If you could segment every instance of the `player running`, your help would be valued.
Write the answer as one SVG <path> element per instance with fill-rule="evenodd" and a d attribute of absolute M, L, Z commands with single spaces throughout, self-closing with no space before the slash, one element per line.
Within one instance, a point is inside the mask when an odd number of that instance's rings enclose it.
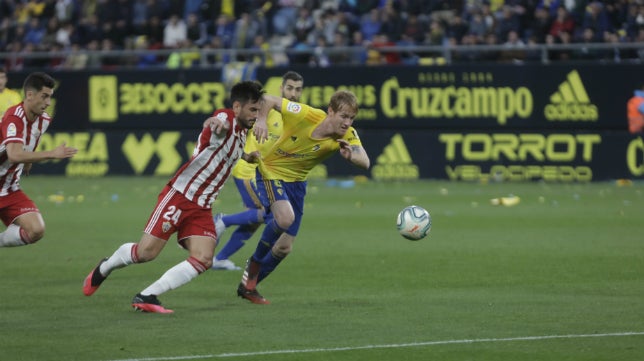
<path fill-rule="evenodd" d="M 269 151 L 262 155 L 256 174 L 255 187 L 264 207 L 269 208 L 273 217 L 268 220 L 254 253 L 248 261 L 240 284 L 237 291 L 239 296 L 257 304 L 269 304 L 268 300 L 261 296 L 255 286 L 269 275 L 291 251 L 302 220 L 307 183 L 307 176 L 314 167 L 338 151 L 342 157 L 359 168 L 368 169 L 370 164 L 369 158 L 352 124 L 358 112 L 358 104 L 355 94 L 341 89 L 332 96 L 326 112 L 288 99 L 264 94 L 264 102 L 254 132 L 260 141 L 268 136 L 266 116 L 271 108 L 282 113 L 283 125 L 282 134 Z"/>
<path fill-rule="evenodd" d="M 252 236 L 263 222 L 266 212 L 252 186 L 252 182 L 255 178 L 257 163 L 249 163 L 240 159 L 233 168 L 232 176 L 247 211 L 231 215 L 215 216 L 215 224 L 217 229 L 223 231 L 227 226 L 235 224 L 239 225 L 231 235 L 229 240 L 213 259 L 212 270 L 240 270 L 241 268 L 234 264 L 229 258 L 245 245 L 246 241 Z M 244 150 L 247 154 L 258 150 L 261 155 L 270 150 L 282 133 L 282 117 L 280 113 L 272 109 L 269 113 L 267 123 L 268 139 L 260 144 L 251 132 L 248 138 Z M 280 90 L 283 97 L 298 103 L 303 90 L 303 77 L 295 71 L 288 71 L 283 75 Z"/>
<path fill-rule="evenodd" d="M 137 310 L 158 313 L 172 313 L 173 311 L 163 307 L 156 296 L 184 285 L 211 267 L 217 236 L 212 217 L 211 206 L 229 176 L 234 164 L 240 157 L 251 163 L 257 159 L 258 153 L 250 155 L 243 152 L 248 130 L 255 124 L 260 106 L 261 98 L 264 92 L 259 83 L 248 81 L 237 83 L 232 87 L 230 100 L 233 108 L 216 110 L 210 119 L 213 127 L 205 127 L 200 134 L 192 158 L 180 168 L 159 195 L 157 203 L 145 227 L 143 236 L 138 243 L 125 243 L 116 250 L 113 255 L 100 261 L 84 280 L 83 293 L 87 296 L 92 296 L 112 271 L 133 264 L 154 260 L 164 247 L 172 234 L 177 233 L 178 243 L 189 251 L 189 257 L 184 261 L 167 270 L 159 279 L 137 294 L 132 301 L 132 306 Z"/>
<path fill-rule="evenodd" d="M 46 73 L 36 72 L 28 75 L 23 84 L 23 89 L 25 96 L 23 101 L 7 109 L 0 123 L 0 217 L 7 228 L 4 232 L 0 233 L 0 247 L 22 246 L 35 243 L 44 236 L 45 224 L 41 214 L 34 202 L 21 190 L 19 183 L 22 173 L 28 174 L 33 163 L 54 159 L 72 158 L 77 152 L 76 148 L 68 147 L 63 143 L 50 151 L 36 151 L 41 137 L 52 123 L 52 119 L 44 110 L 50 105 L 56 81 Z"/>

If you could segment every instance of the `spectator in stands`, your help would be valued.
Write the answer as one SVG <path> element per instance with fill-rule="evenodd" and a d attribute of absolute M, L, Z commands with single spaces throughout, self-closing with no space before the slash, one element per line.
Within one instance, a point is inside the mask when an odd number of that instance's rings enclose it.
<path fill-rule="evenodd" d="M 602 42 L 605 32 L 612 31 L 611 25 L 608 18 L 605 8 L 601 2 L 597 1 L 593 1 L 588 5 L 587 10 L 584 16 L 582 25 L 583 29 L 590 28 L 594 31 L 595 36 L 593 40 L 596 42 Z"/>
<path fill-rule="evenodd" d="M 225 65 L 231 61 L 229 53 L 223 52 L 224 48 L 222 37 L 217 36 L 212 36 L 207 44 L 202 48 L 205 50 L 214 50 L 206 56 L 207 63 L 212 65 L 219 66 Z"/>
<path fill-rule="evenodd" d="M 348 46 L 349 46 L 349 39 L 345 35 L 345 34 L 339 31 L 336 31 L 333 42 L 331 45 L 331 50 L 329 56 L 329 60 L 331 64 L 349 64 L 351 59 L 350 53 L 344 50 L 339 50 Z"/>
<path fill-rule="evenodd" d="M 294 29 L 296 36 L 297 37 L 301 36 L 305 39 L 308 33 L 314 29 L 315 23 L 312 15 L 310 9 L 305 7 L 301 7 L 298 12 L 298 16 L 295 22 Z"/>
<path fill-rule="evenodd" d="M 16 91 L 7 87 L 8 77 L 8 73 L 5 67 L 0 67 L 0 120 L 8 108 L 21 102 L 22 101 L 22 97 L 19 92 Z"/>
<path fill-rule="evenodd" d="M 400 15 L 396 7 L 389 2 L 382 8 L 381 13 L 381 21 L 379 33 L 385 34 L 390 41 L 395 42 L 399 41 L 404 28 L 404 21 Z"/>
<path fill-rule="evenodd" d="M 232 36 L 231 47 L 236 48 L 241 48 L 243 49 L 251 47 L 254 43 L 255 36 L 260 34 L 260 27 L 258 23 L 253 19 L 249 13 L 242 13 L 239 18 L 234 25 L 234 31 Z"/>
<path fill-rule="evenodd" d="M 552 25 L 552 20 L 548 12 L 545 8 L 541 7 L 535 9 L 533 18 L 529 26 L 527 33 L 528 37 L 534 37 L 534 42 L 544 44 L 546 35 L 549 33 Z"/>
<path fill-rule="evenodd" d="M 388 35 L 384 33 L 381 33 L 376 35 L 371 43 L 370 47 L 380 53 L 380 62 L 383 64 L 401 64 L 402 62 L 401 56 L 399 52 L 393 51 L 388 51 L 381 48 L 383 48 L 395 46 L 396 44 L 388 38 Z"/>
<path fill-rule="evenodd" d="M 168 22 L 164 27 L 163 44 L 164 48 L 176 48 L 180 47 L 183 42 L 187 40 L 187 28 L 185 23 L 183 19 L 177 14 L 172 14 Z"/>
<path fill-rule="evenodd" d="M 499 41 L 504 42 L 508 41 L 508 34 L 513 31 L 518 34 L 520 31 L 520 24 L 519 19 L 517 15 L 510 6 L 502 6 L 501 15 L 497 24 L 496 31 Z"/>
<path fill-rule="evenodd" d="M 557 8 L 556 16 L 552 23 L 549 33 L 551 35 L 555 38 L 555 40 L 561 41 L 560 37 L 561 33 L 573 34 L 575 29 L 575 23 L 572 17 L 570 16 L 568 10 L 562 6 Z"/>
<path fill-rule="evenodd" d="M 158 49 L 162 48 L 163 44 L 164 34 L 164 27 L 160 17 L 156 15 L 152 15 L 148 20 L 144 33 L 140 35 L 145 35 L 151 49 Z"/>
<path fill-rule="evenodd" d="M 507 33 L 507 40 L 503 43 L 504 49 L 500 54 L 500 60 L 506 61 L 517 62 L 522 62 L 526 55 L 525 50 L 526 44 L 520 38 L 517 31 L 512 30 Z"/>
<path fill-rule="evenodd" d="M 132 6 L 132 17 L 131 21 L 134 33 L 138 35 L 142 35 L 146 28 L 147 22 L 150 17 L 150 13 L 148 5 L 148 0 L 134 0 Z"/>
<path fill-rule="evenodd" d="M 380 12 L 378 8 L 374 8 L 367 14 L 362 15 L 360 19 L 360 30 L 362 33 L 365 40 L 372 41 L 375 36 L 380 32 L 381 23 L 380 16 Z"/>
<path fill-rule="evenodd" d="M 574 59 L 583 60 L 594 60 L 600 57 L 599 51 L 595 48 L 589 46 L 585 46 L 574 50 L 572 55 Z M 594 41 L 595 37 L 594 30 L 591 28 L 585 28 L 583 31 L 581 41 L 584 45 L 591 45 Z"/>
<path fill-rule="evenodd" d="M 88 57 L 86 65 L 87 69 L 91 69 L 94 70 L 102 68 L 102 60 L 101 56 L 98 52 L 100 47 L 99 40 L 91 40 L 87 43 L 86 47 L 88 51 Z"/>
<path fill-rule="evenodd" d="M 277 0 L 275 3 L 276 8 L 272 20 L 273 33 L 282 36 L 287 35 L 292 33 L 294 24 L 298 14 L 298 1 L 294 0 Z"/>
<path fill-rule="evenodd" d="M 78 39 L 78 43 L 82 46 L 86 46 L 89 42 L 94 40 L 99 42 L 103 37 L 102 30 L 98 22 L 98 18 L 95 14 L 91 14 L 81 19 L 77 27 L 76 32 Z"/>
<path fill-rule="evenodd" d="M 628 128 L 629 132 L 634 134 L 638 133 L 639 134 L 644 133 L 644 82 L 642 82 L 639 87 L 639 88 L 634 91 L 634 95 L 628 100 L 627 105 Z"/>
<path fill-rule="evenodd" d="M 455 14 L 449 21 L 447 29 L 447 32 L 450 37 L 454 37 L 456 40 L 456 45 L 461 43 L 464 36 L 469 33 L 469 24 L 465 23 L 463 19 L 460 15 Z"/>
<path fill-rule="evenodd" d="M 414 44 L 418 44 L 422 43 L 425 34 L 427 30 L 426 23 L 420 20 L 417 14 L 408 14 L 404 26 L 403 30 L 403 34 L 408 38 L 413 40 Z"/>
<path fill-rule="evenodd" d="M 207 29 L 209 36 L 216 36 L 220 38 L 222 42 L 223 48 L 230 48 L 234 34 L 235 24 L 227 14 L 221 14 L 216 21 L 212 26 L 212 27 Z"/>
<path fill-rule="evenodd" d="M 45 29 L 40 23 L 39 19 L 36 17 L 32 17 L 29 22 L 23 40 L 24 43 L 30 43 L 34 45 L 38 45 L 42 43 L 42 40 L 45 34 Z"/>
<path fill-rule="evenodd" d="M 186 25 L 186 35 L 188 40 L 196 46 L 201 47 L 207 40 L 207 35 L 206 28 L 205 24 L 200 22 L 198 17 L 196 13 L 192 13 L 187 16 Z M 239 46 L 243 48 L 245 46 Z"/>
<path fill-rule="evenodd" d="M 70 46 L 70 51 L 64 61 L 61 65 L 61 68 L 68 70 L 76 70 L 85 69 L 87 65 L 88 58 L 88 54 L 82 49 L 79 43 L 75 42 Z"/>
<path fill-rule="evenodd" d="M 500 52 L 497 50 L 488 50 L 481 53 L 481 59 L 487 61 L 497 61 L 500 56 Z M 490 32 L 485 36 L 484 44 L 492 46 L 499 45 L 498 38 L 494 32 Z"/>

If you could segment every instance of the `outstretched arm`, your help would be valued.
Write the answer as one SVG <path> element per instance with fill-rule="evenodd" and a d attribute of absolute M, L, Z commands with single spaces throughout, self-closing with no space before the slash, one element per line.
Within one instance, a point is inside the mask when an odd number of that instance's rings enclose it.
<path fill-rule="evenodd" d="M 370 165 L 370 161 L 368 156 L 365 150 L 362 146 L 356 145 L 350 145 L 349 142 L 344 139 L 339 139 L 337 140 L 340 145 L 340 152 L 341 156 L 356 166 L 364 169 L 368 169 Z"/>
<path fill-rule="evenodd" d="M 14 142 L 15 143 L 8 143 L 6 148 L 8 160 L 13 163 L 31 163 L 54 159 L 72 158 L 78 151 L 76 148 L 68 147 L 63 143 L 57 147 L 50 151 L 36 151 L 34 152 L 23 150 L 23 144 Z"/>

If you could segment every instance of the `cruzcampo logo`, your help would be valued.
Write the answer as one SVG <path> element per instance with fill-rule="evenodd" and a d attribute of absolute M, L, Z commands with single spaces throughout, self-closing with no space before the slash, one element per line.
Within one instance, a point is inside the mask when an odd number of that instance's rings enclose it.
<path fill-rule="evenodd" d="M 399 134 L 392 136 L 390 143 L 384 149 L 381 155 L 377 157 L 376 164 L 372 169 L 372 178 L 378 180 L 410 180 L 419 178 L 419 171 L 418 166 L 414 164 L 406 146 L 403 137 Z"/>
<path fill-rule="evenodd" d="M 559 85 L 558 90 L 550 96 L 550 104 L 546 105 L 543 113 L 548 121 L 597 121 L 598 117 L 598 109 L 591 101 L 586 90 L 579 74 L 575 69 L 567 75 L 567 79 Z"/>

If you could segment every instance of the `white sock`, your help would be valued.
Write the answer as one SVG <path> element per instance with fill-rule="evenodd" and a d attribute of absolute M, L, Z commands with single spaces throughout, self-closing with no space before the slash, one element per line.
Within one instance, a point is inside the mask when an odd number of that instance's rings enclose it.
<path fill-rule="evenodd" d="M 104 276 L 108 276 L 113 270 L 121 268 L 136 262 L 132 258 L 132 250 L 136 243 L 127 243 L 122 245 L 104 262 L 100 265 L 99 272 Z"/>
<path fill-rule="evenodd" d="M 189 282 L 200 274 L 194 266 L 187 260 L 176 265 L 164 273 L 161 278 L 160 278 L 140 293 L 143 295 L 159 295 L 171 290 L 179 287 Z"/>
<path fill-rule="evenodd" d="M 10 224 L 4 232 L 0 233 L 0 247 L 8 247 L 23 246 L 27 244 L 22 239 L 20 235 L 20 226 L 14 224 Z"/>

